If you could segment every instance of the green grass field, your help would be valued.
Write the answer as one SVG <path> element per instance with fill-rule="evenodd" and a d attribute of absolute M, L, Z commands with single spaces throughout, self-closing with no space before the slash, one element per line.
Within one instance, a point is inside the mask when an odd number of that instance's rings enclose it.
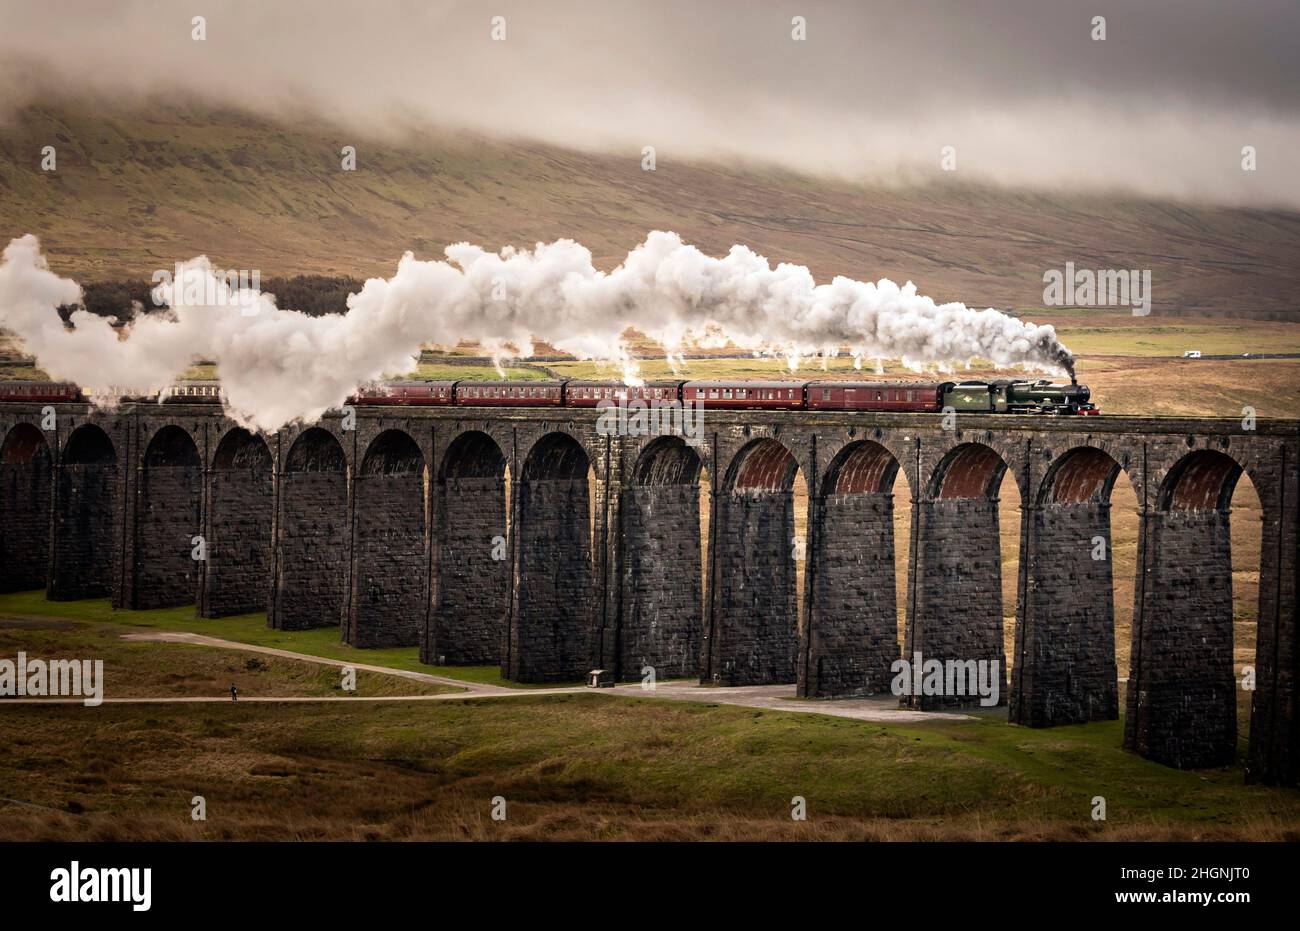
<path fill-rule="evenodd" d="M 39 659 L 89 659 L 103 661 L 103 693 L 105 698 L 158 697 L 228 697 L 230 684 L 236 684 L 240 697 L 288 697 L 426 695 L 457 692 L 457 688 L 364 670 L 356 670 L 356 690 L 343 690 L 341 668 L 299 660 L 196 644 L 124 639 L 141 633 L 139 627 L 122 626 L 108 621 L 67 621 L 59 619 L 21 621 L 0 617 L 0 656 L 14 656 L 20 651 Z"/>
<path fill-rule="evenodd" d="M 61 618 L 108 623 L 118 627 L 131 627 L 197 633 L 233 641 L 285 650 L 352 663 L 362 663 L 410 671 L 429 673 L 465 681 L 514 687 L 522 689 L 550 686 L 520 684 L 503 680 L 497 666 L 429 666 L 419 663 L 418 647 L 357 649 L 341 641 L 338 627 L 298 631 L 275 630 L 266 626 L 266 614 L 261 612 L 217 619 L 198 618 L 192 606 L 138 611 L 113 609 L 107 599 L 51 602 L 46 599 L 43 590 L 0 595 L 0 613 Z"/>

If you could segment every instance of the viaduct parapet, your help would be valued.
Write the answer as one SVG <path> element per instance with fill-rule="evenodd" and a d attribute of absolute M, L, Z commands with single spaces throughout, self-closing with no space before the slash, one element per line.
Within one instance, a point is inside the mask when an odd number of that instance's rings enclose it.
<path fill-rule="evenodd" d="M 947 430 L 940 415 L 707 411 L 702 438 L 605 435 L 593 409 L 522 410 L 370 408 L 261 436 L 200 405 L 124 405 L 115 410 L 0 403 L 0 589 L 45 589 L 52 600 L 109 596 L 118 607 L 147 608 L 194 603 L 204 618 L 264 610 L 275 628 L 335 627 L 356 647 L 419 645 L 423 662 L 500 665 L 505 677 L 528 682 L 575 680 L 600 667 L 623 679 L 693 677 L 719 685 L 795 682 L 801 697 L 827 698 L 888 693 L 898 658 L 997 662 L 1010 722 L 1037 727 L 1119 718 L 1110 551 L 1110 494 L 1116 482 L 1130 482 L 1139 503 L 1139 534 L 1124 744 L 1147 758 L 1182 768 L 1227 764 L 1237 756 L 1237 697 L 1243 675 L 1234 665 L 1229 502 L 1241 472 L 1248 473 L 1264 509 L 1247 776 L 1254 781 L 1297 782 L 1297 531 L 1300 524 L 1300 423 L 1127 417 L 1067 418 L 964 414 Z M 1013 657 L 1005 656 L 997 490 L 1009 472 L 1022 499 Z M 911 538 L 895 540 L 893 483 L 902 472 L 911 491 Z M 796 474 L 808 487 L 805 552 L 794 552 Z M 898 641 L 895 560 L 908 555 L 904 642 Z M 969 704 L 971 697 L 908 694 L 902 701 L 923 709 Z M 708 533 L 702 542 L 700 479 L 707 469 Z"/>

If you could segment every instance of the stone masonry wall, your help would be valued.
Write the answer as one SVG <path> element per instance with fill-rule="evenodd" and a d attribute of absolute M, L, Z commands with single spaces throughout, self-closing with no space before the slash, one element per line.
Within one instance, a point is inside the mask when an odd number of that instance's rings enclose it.
<path fill-rule="evenodd" d="M 494 538 L 506 534 L 505 483 L 500 477 L 486 478 L 450 478 L 438 486 L 441 502 L 441 538 L 437 556 L 438 581 L 430 626 L 431 636 L 422 648 L 422 663 L 436 663 L 441 655 L 449 665 L 499 664 L 505 628 L 510 584 L 508 549 L 494 546 Z M 494 549 L 504 558 L 494 559 Z"/>
<path fill-rule="evenodd" d="M 827 495 L 817 511 L 820 527 L 814 536 L 810 564 L 813 592 L 813 606 L 807 631 L 808 653 L 801 693 L 807 697 L 824 698 L 888 693 L 893 675 L 889 666 L 899 658 L 892 494 L 850 493 Z"/>
<path fill-rule="evenodd" d="M 347 523 L 347 482 L 344 472 L 289 472 L 281 476 L 281 507 L 280 548 L 271 625 L 279 629 L 294 630 L 341 625 L 350 542 Z"/>
<path fill-rule="evenodd" d="M 713 588 L 713 638 L 709 645 L 710 661 L 707 675 L 726 685 L 794 683 L 797 646 L 797 576 L 792 551 L 794 534 L 793 499 L 788 491 L 749 491 L 718 496 L 715 568 L 716 582 Z"/>
<path fill-rule="evenodd" d="M 912 663 L 914 652 L 921 652 L 923 661 L 996 661 L 1003 682 L 999 688 L 999 704 L 1006 704 L 1005 655 L 1003 628 L 999 526 L 996 499 L 983 497 L 921 500 L 917 562 L 908 570 L 916 576 L 908 581 L 915 590 L 915 611 L 908 619 L 903 658 Z M 925 710 L 979 706 L 979 696 L 905 696 L 903 704 Z"/>
<path fill-rule="evenodd" d="M 419 644 L 428 604 L 428 567 L 424 539 L 425 533 L 423 475 L 420 471 L 363 475 L 356 477 L 356 522 L 354 586 L 350 643 L 361 648 L 411 646 Z"/>
<path fill-rule="evenodd" d="M 118 523 L 116 501 L 118 486 L 118 469 L 112 462 L 80 465 L 61 465 L 56 469 L 57 501 L 53 527 L 54 536 L 53 557 L 47 595 L 51 600 L 73 600 L 106 596 L 110 594 Z"/>
<path fill-rule="evenodd" d="M 1010 702 L 1010 720 L 1015 723 L 1038 727 L 1118 719 L 1118 689 L 1115 654 L 1109 505 L 1095 501 L 1085 503 L 1049 504 L 1031 511 L 1032 552 L 1028 556 L 1028 603 L 1017 635 L 1015 671 Z M 1094 537 L 1102 538 L 1104 559 L 1093 559 Z"/>
<path fill-rule="evenodd" d="M 634 486 L 623 493 L 623 521 L 626 549 L 623 577 L 623 618 L 619 638 L 619 674 L 626 682 L 641 679 L 643 666 L 654 667 L 656 679 L 691 677 L 699 675 L 701 574 L 699 487 L 691 484 Z"/>
<path fill-rule="evenodd" d="M 134 595 L 128 607 L 136 609 L 152 609 L 195 603 L 199 571 L 198 562 L 192 558 L 192 538 L 201 532 L 200 515 L 202 470 L 198 466 L 152 466 L 144 470 L 141 479 L 136 529 L 137 538 Z"/>
<path fill-rule="evenodd" d="M 523 481 L 519 490 L 518 558 L 519 570 L 510 636 L 512 645 L 505 675 L 519 682 L 536 682 L 582 679 L 591 667 L 589 612 L 591 566 L 589 493 L 586 479 Z"/>
<path fill-rule="evenodd" d="M 200 615 L 212 618 L 266 610 L 270 584 L 272 517 L 274 498 L 272 473 L 269 467 L 254 469 L 222 469 L 211 472 L 209 491 L 208 555 L 200 598 Z"/>
<path fill-rule="evenodd" d="M 9 592 L 43 588 L 46 584 L 46 572 L 49 559 L 51 460 L 48 449 L 43 448 L 28 461 L 0 466 L 0 591 Z"/>
<path fill-rule="evenodd" d="M 1125 726 L 1125 745 L 1148 758 L 1178 768 L 1210 767 L 1232 762 L 1236 754 L 1236 686 L 1233 664 L 1232 585 L 1228 514 L 1213 509 L 1155 512 L 1149 516 L 1148 569 L 1141 620 L 1135 627 Z"/>

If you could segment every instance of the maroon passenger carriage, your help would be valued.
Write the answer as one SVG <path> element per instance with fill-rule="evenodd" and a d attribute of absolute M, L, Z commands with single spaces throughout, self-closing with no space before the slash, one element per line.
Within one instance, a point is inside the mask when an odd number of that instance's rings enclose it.
<path fill-rule="evenodd" d="M 530 381 L 515 380 L 511 381 L 459 381 L 455 383 L 454 403 L 459 406 L 564 407 L 564 392 L 565 382 L 561 380 L 544 380 Z"/>
<path fill-rule="evenodd" d="M 681 386 L 683 403 L 698 404 L 706 408 L 733 409 L 800 409 L 804 407 L 804 389 L 808 383 L 784 380 L 729 380 L 725 381 L 690 381 Z"/>
<path fill-rule="evenodd" d="M 388 405 L 434 406 L 452 405 L 456 381 L 399 381 L 395 382 L 369 384 L 360 389 L 349 402 L 364 405 Z"/>
<path fill-rule="evenodd" d="M 806 408 L 812 410 L 859 410 L 915 412 L 937 412 L 942 409 L 944 393 L 951 383 L 937 384 L 906 382 L 893 383 L 879 382 L 820 381 L 808 383 L 806 387 Z"/>
<path fill-rule="evenodd" d="M 83 395 L 78 385 L 68 382 L 34 381 L 8 381 L 0 380 L 0 401 L 31 402 L 66 402 L 84 400 Z"/>
<path fill-rule="evenodd" d="M 639 386 L 629 386 L 620 382 L 576 380 L 568 380 L 565 385 L 565 407 L 596 407 L 603 402 L 614 401 L 642 401 L 650 404 L 675 402 L 681 400 L 681 389 L 685 382 L 680 380 L 663 380 L 649 381 Z"/>

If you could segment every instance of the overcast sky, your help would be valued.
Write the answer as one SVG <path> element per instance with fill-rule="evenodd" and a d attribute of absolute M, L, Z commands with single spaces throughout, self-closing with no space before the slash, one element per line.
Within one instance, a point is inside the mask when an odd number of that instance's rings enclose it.
<path fill-rule="evenodd" d="M 680 157 L 756 160 L 866 181 L 938 177 L 942 147 L 955 146 L 957 176 L 1017 186 L 1072 190 L 1118 190 L 1209 202 L 1300 207 L 1300 4 L 1293 0 L 842 0 L 836 3 L 807 0 L 550 0 L 305 2 L 0 0 L 0 106 L 52 99 L 52 92 L 127 102 L 153 94 L 189 96 L 271 114 L 312 110 L 369 133 L 431 123 L 576 147 L 620 150 L 639 160 L 642 145 L 654 145 L 659 161 Z M 1258 171 L 1241 171 L 1244 145 L 1257 147 Z M 207 41 L 191 40 L 191 16 L 206 17 Z M 491 17 L 505 16 L 506 40 L 491 40 Z M 790 38 L 795 15 L 806 18 L 807 41 Z M 1096 15 L 1106 16 L 1106 41 L 1090 38 Z"/>

